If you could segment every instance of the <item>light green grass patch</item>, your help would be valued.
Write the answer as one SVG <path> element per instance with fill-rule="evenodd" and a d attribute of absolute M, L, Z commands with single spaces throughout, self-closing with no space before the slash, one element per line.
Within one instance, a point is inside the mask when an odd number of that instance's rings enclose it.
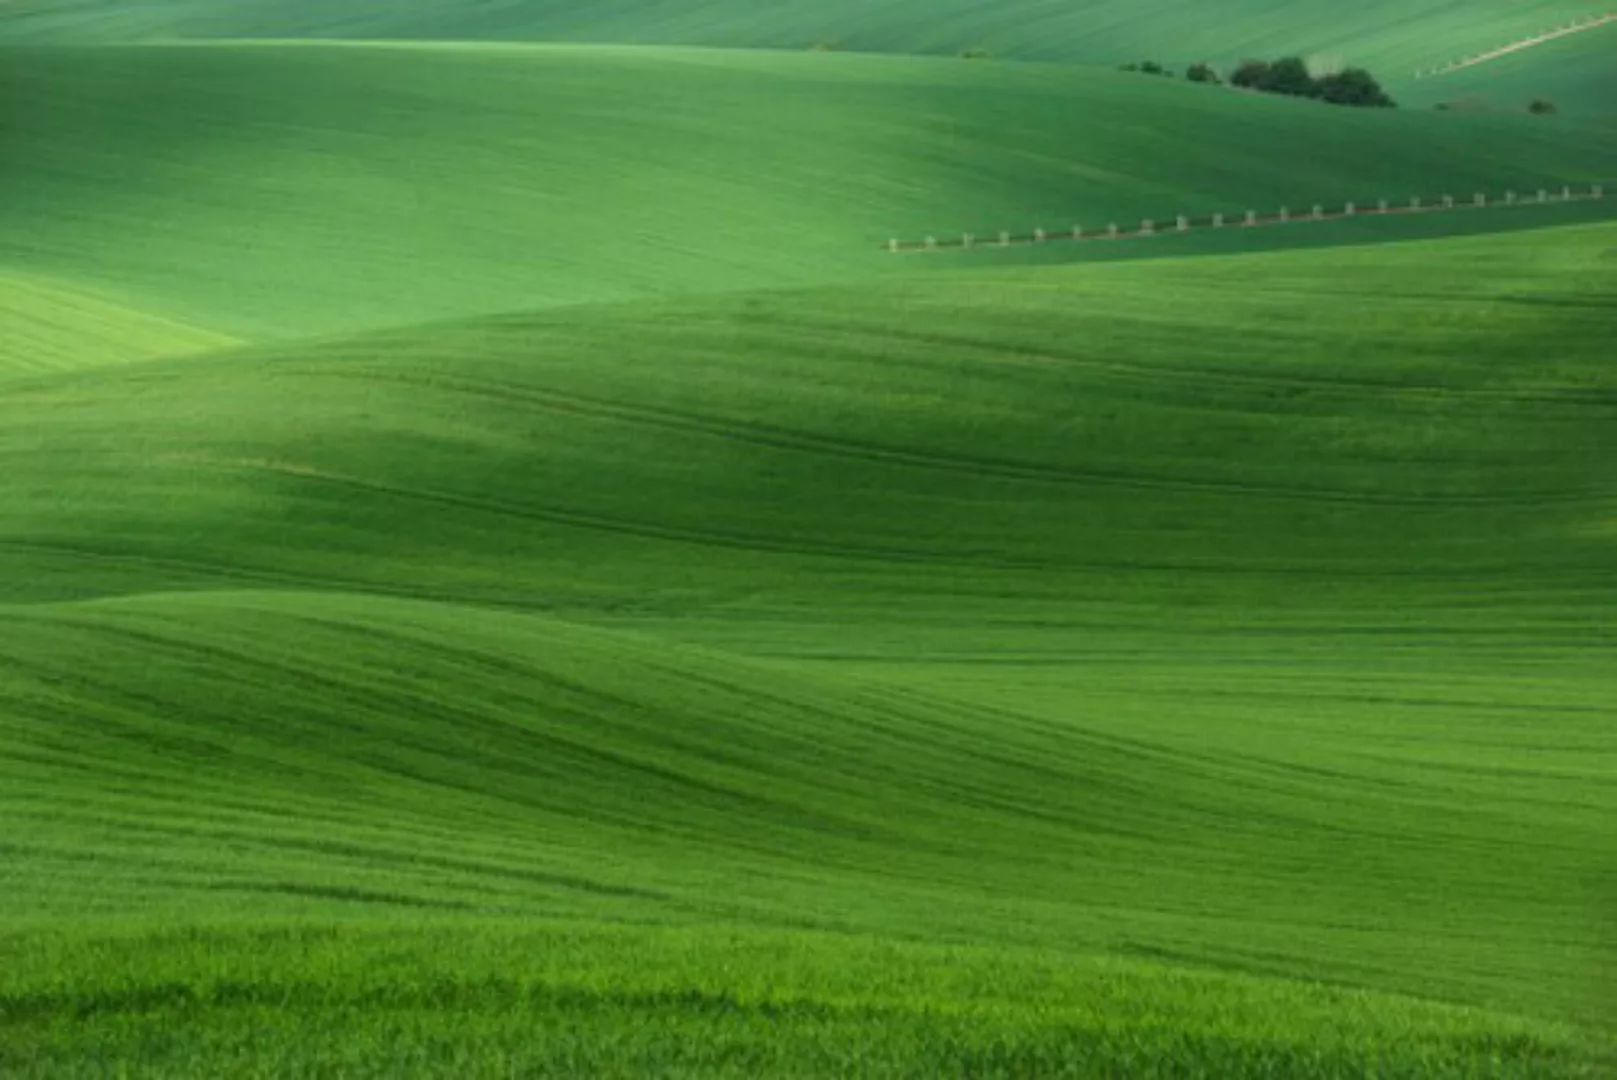
<path fill-rule="evenodd" d="M 158 318 L 78 291 L 15 274 L 0 274 L 0 375 L 26 373 L 117 364 L 217 350 L 233 343 L 224 335 Z"/>
<path fill-rule="evenodd" d="M 912 945 L 800 932 L 488 925 L 460 927 L 406 923 L 109 934 L 0 943 L 7 965 L 0 996 L 13 1018 L 0 1060 L 16 1076 L 86 1076 L 84 1047 L 136 1075 L 193 1075 L 243 1069 L 312 1076 L 389 1076 L 404 1072 L 491 1077 L 523 1072 L 632 1076 L 841 1075 L 875 1070 L 890 1076 L 922 1076 L 965 1068 L 984 1075 L 1099 1076 L 1123 1070 L 1134 1076 L 1454 1076 L 1547 1078 L 1593 1076 L 1602 1063 L 1599 1049 L 1571 1029 L 1408 999 L 1232 976 L 1193 974 L 1147 963 Z M 91 1000 L 76 988 L 91 980 L 104 988 Z M 154 1022 L 170 1025 L 160 1040 L 148 1035 Z"/>

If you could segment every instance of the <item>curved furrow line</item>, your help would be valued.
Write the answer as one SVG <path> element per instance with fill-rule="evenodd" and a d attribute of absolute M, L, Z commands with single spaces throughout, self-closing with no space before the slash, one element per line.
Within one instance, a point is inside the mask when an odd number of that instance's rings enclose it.
<path fill-rule="evenodd" d="M 1058 486 L 1102 486 L 1149 491 L 1177 491 L 1238 497 L 1378 506 L 1490 507 L 1531 506 L 1588 502 L 1589 491 L 1545 492 L 1531 497 L 1433 494 L 1418 496 L 1186 478 L 1162 478 L 1103 471 L 948 456 L 818 436 L 803 431 L 636 404 L 628 405 L 603 399 L 438 374 L 420 379 L 397 373 L 325 371 L 321 376 L 428 386 L 499 401 L 514 401 L 545 410 L 645 425 L 770 448 L 888 464 L 926 470 Z"/>
<path fill-rule="evenodd" d="M 923 347 L 958 364 L 958 358 L 976 353 L 1006 362 L 1086 371 L 1147 387 L 1164 385 L 1266 391 L 1278 389 L 1311 393 L 1346 402 L 1383 400 L 1389 393 L 1441 401 L 1485 401 L 1503 404 L 1530 404 L 1582 409 L 1617 408 L 1617 387 L 1568 386 L 1555 390 L 1438 384 L 1390 376 L 1382 380 L 1356 379 L 1344 374 L 1300 374 L 1294 369 L 1276 368 L 1255 373 L 1200 365 L 1176 365 L 1171 357 L 1154 358 L 1150 363 L 1133 363 L 1118 359 L 1051 350 L 1038 341 L 1003 335 L 977 337 L 915 330 L 891 319 L 876 327 L 884 339 Z M 794 311 L 794 317 L 771 324 L 789 328 L 793 339 L 817 337 L 829 341 L 843 341 L 864 356 L 871 350 L 857 335 L 872 329 L 857 325 L 806 322 Z M 1591 298 L 1577 303 L 1594 314 L 1604 314 L 1610 307 L 1603 299 Z M 1495 297 L 1475 300 L 1478 311 L 1493 313 Z M 1435 295 L 1427 299 L 1453 304 L 1453 296 Z M 1385 296 L 1367 288 L 1364 294 L 1385 301 Z M 883 353 L 883 363 L 906 361 Z M 1204 291 L 1222 297 L 1223 291 L 1209 285 Z M 1340 302 L 1341 290 L 1333 294 L 1320 294 Z M 1145 324 L 1160 333 L 1160 321 Z M 914 366 L 935 370 L 923 360 Z M 1084 324 L 1075 321 L 1075 332 Z"/>

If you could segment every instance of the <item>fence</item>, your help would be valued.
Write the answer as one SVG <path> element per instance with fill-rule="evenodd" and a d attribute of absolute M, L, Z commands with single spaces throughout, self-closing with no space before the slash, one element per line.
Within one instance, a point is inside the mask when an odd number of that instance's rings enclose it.
<path fill-rule="evenodd" d="M 1379 199 L 1369 202 L 1349 202 L 1339 205 L 1312 204 L 1299 208 L 1283 207 L 1274 213 L 1249 210 L 1242 214 L 1215 213 L 1201 216 L 1174 215 L 1163 219 L 1143 219 L 1138 225 L 1111 223 L 1095 228 L 1078 225 L 1057 232 L 1040 227 L 1028 233 L 1000 232 L 889 240 L 885 248 L 894 254 L 1003 248 L 1059 242 L 1097 243 L 1210 230 L 1226 230 L 1384 216 L 1593 201 L 1606 199 L 1606 185 L 1599 183 L 1576 189 L 1566 184 L 1497 194 L 1477 193 L 1465 198 L 1447 194 L 1433 198 L 1418 196 L 1398 201 Z"/>

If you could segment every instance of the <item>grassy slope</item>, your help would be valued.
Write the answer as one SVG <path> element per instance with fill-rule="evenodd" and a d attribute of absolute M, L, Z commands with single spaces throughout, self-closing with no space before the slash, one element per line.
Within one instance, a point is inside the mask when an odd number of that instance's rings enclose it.
<path fill-rule="evenodd" d="M 1083 727 L 852 686 L 527 617 L 344 597 L 217 594 L 17 611 L 4 619 L 7 785 L 9 921 L 34 931 L 0 938 L 8 1029 L 0 1066 L 70 1076 L 95 1048 L 106 1060 L 205 1075 L 233 1060 L 290 1074 L 351 1060 L 379 1076 L 411 1057 L 490 1076 L 514 1060 L 597 1071 L 677 1064 L 843 1072 L 855 1062 L 912 1076 L 971 1067 L 1040 1072 L 1129 1068 L 1132 1074 L 1351 1076 L 1379 1059 L 1388 1075 L 1594 1075 L 1595 1037 L 1559 1024 L 1447 1007 L 1386 992 L 1505 998 L 1530 1012 L 1562 1012 L 1553 984 L 1593 999 L 1592 970 L 1557 970 L 1562 948 L 1587 949 L 1588 918 L 1563 890 L 1587 871 L 1599 815 L 1567 790 L 1552 802 L 1480 803 L 1474 782 L 1392 784 L 1361 766 L 1323 776 L 1244 755 L 1088 736 Z M 1505 874 L 1531 860 L 1532 882 L 1505 885 Z"/>
<path fill-rule="evenodd" d="M 1474 574 L 1528 564 L 1547 535 L 1568 539 L 1566 582 L 1605 583 L 1602 517 L 1582 500 L 1605 484 L 1604 368 L 1579 358 L 1605 354 L 1610 227 L 1237 261 L 1211 259 L 921 280 L 873 291 L 851 289 L 536 314 L 171 365 L 7 384 L 7 415 L 45 414 L 57 447 L 104 444 L 106 454 L 33 459 L 34 442 L 7 443 L 8 474 L 26 475 L 56 461 L 58 487 L 97 493 L 92 501 L 15 498 L 3 518 L 7 536 L 175 557 L 175 582 L 227 583 L 207 567 L 233 565 L 369 589 L 397 582 L 432 597 L 559 603 L 621 581 L 624 601 L 675 563 L 721 542 L 770 565 L 808 567 L 841 558 L 902 583 L 939 561 L 1017 575 L 1182 567 L 1188 587 L 1200 568 L 1330 584 L 1345 572 L 1377 572 L 1389 527 L 1403 537 L 1402 565 L 1451 570 L 1428 583 L 1465 592 Z M 691 583 L 693 601 L 723 601 L 730 574 L 750 594 L 767 593 L 752 564 L 723 561 Z M 1318 422 L 1277 425 L 1268 411 L 1291 400 L 1248 369 L 1282 373 Z M 5 578 L 18 599 L 71 598 L 38 565 Z M 134 462 L 94 434 L 116 427 L 138 434 Z M 414 506 L 424 520 L 404 545 L 384 522 Z M 1543 364 L 1542 333 L 1553 333 L 1570 359 Z M 272 512 L 279 533 L 239 516 L 243 506 Z M 950 528 L 917 533 L 916 522 L 934 518 Z M 119 475 L 115 502 L 97 477 Z M 1469 439 L 1457 464 L 1447 439 Z"/>
<path fill-rule="evenodd" d="M 0 376 L 23 373 L 169 357 L 220 349 L 232 343 L 229 337 L 155 317 L 102 299 L 24 276 L 0 273 Z"/>
<path fill-rule="evenodd" d="M 9 818 L 4 919 L 61 933 L 8 940 L 9 1066 L 59 1073 L 93 1044 L 112 1060 L 205 1072 L 277 1052 L 294 1073 L 319 1049 L 383 1073 L 404 1045 L 437 1068 L 498 1073 L 501 1053 L 556 1068 L 644 1069 L 704 1047 L 709 1067 L 835 1069 L 851 1060 L 1045 1072 L 1066 1061 L 1147 1074 L 1172 1062 L 1211 1074 L 1358 1075 L 1378 1052 L 1389 1076 L 1496 1066 L 1493 1075 L 1596 1075 L 1593 1040 L 1544 1018 L 1604 1024 L 1613 967 L 1613 529 L 1612 227 L 1508 238 L 928 280 L 863 289 L 548 314 L 133 369 L 15 380 L 0 387 L 1 526 L 0 813 Z M 1348 1005 L 1291 981 L 1207 980 L 1102 954 L 1374 990 Z M 1529 1013 L 1536 1021 L 1444 1012 L 1397 993 Z M 576 1021 L 573 1039 L 521 1040 L 525 1023 Z M 144 938 L 175 918 L 217 931 Z M 248 1039 L 310 1022 L 306 1040 Z M 317 930 L 263 929 L 274 915 Z"/>
<path fill-rule="evenodd" d="M 141 311 L 246 337 L 298 335 L 576 301 L 829 280 L 896 268 L 877 248 L 891 236 L 1125 221 L 1191 212 L 1468 191 L 1617 177 L 1617 134 L 1568 121 L 1369 114 L 1112 74 L 1034 65 L 985 65 L 943 60 L 620 49 L 217 46 L 8 53 L 0 67 L 0 96 L 11 108 L 0 142 L 0 266 L 92 292 L 113 288 Z M 1291 233 L 1267 233 L 1253 243 L 1288 243 Z M 1274 147 L 1286 146 L 1285 168 L 1275 168 Z"/>
<path fill-rule="evenodd" d="M 861 50 L 952 53 L 979 46 L 1007 56 L 1107 63 L 1150 56 L 1175 63 L 1299 52 L 1385 66 L 1393 74 L 1502 44 L 1603 8 L 1586 0 L 1377 0 L 1350 6 L 1313 0 L 1278 5 L 1271 0 L 1225 0 L 1215 6 L 1195 0 L 1016 0 L 989 5 L 971 0 L 835 0 L 810 5 L 782 0 L 621 0 L 583 5 L 569 0 L 518 0 L 491 4 L 446 0 L 401 5 L 369 0 L 266 0 L 222 4 L 214 0 L 174 0 L 121 7 L 117 12 L 68 0 L 12 0 L 8 18 L 0 18 L 0 35 L 22 40 L 133 40 L 154 37 L 331 37 L 465 39 L 533 39 L 796 48 L 822 43 Z"/>
<path fill-rule="evenodd" d="M 1603 28 L 1552 42 L 1478 66 L 1417 83 L 1406 89 L 1403 96 L 1412 104 L 1450 102 L 1474 108 L 1521 111 L 1535 98 L 1548 98 L 1567 114 L 1617 118 L 1617 24 L 1607 24 Z"/>

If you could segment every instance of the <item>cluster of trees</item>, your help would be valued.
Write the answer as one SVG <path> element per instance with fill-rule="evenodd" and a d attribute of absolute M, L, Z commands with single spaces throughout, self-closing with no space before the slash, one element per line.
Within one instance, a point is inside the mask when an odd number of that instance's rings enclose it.
<path fill-rule="evenodd" d="M 1244 62 L 1230 75 L 1229 84 L 1240 88 L 1318 100 L 1331 104 L 1361 107 L 1395 107 L 1395 103 L 1370 72 L 1362 68 L 1349 68 L 1315 78 L 1302 58 L 1290 57 L 1274 61 L 1249 60 Z M 1224 81 L 1217 70 L 1207 63 L 1197 63 L 1186 69 L 1185 77 L 1192 82 L 1217 85 Z M 1123 70 L 1173 78 L 1172 71 L 1153 61 L 1124 65 Z"/>
<path fill-rule="evenodd" d="M 1395 103 L 1367 69 L 1350 67 L 1334 73 L 1318 77 L 1313 76 L 1302 58 L 1291 57 L 1275 61 L 1248 60 L 1242 63 L 1232 75 L 1230 81 L 1234 86 L 1271 93 L 1316 99 L 1332 104 L 1362 107 L 1395 107 Z"/>
<path fill-rule="evenodd" d="M 1216 70 L 1210 64 L 1198 63 L 1187 68 L 1185 76 L 1189 81 L 1200 83 L 1220 84 L 1222 80 Z M 1125 64 L 1120 70 L 1173 78 L 1174 72 L 1157 62 L 1148 60 L 1138 63 Z"/>

